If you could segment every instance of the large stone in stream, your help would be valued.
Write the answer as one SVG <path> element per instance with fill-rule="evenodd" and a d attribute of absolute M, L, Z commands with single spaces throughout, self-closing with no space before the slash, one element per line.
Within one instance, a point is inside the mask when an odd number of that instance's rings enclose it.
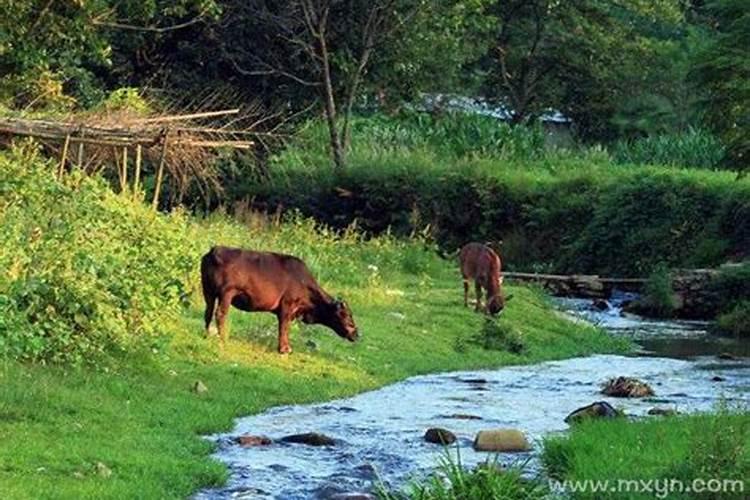
<path fill-rule="evenodd" d="M 429 428 L 425 433 L 424 437 L 425 441 L 431 443 L 447 445 L 454 443 L 456 440 L 456 436 L 450 431 L 445 429 L 439 428 Z"/>
<path fill-rule="evenodd" d="M 480 431 L 476 435 L 473 446 L 476 451 L 500 452 L 516 452 L 529 451 L 531 447 L 526 437 L 522 431 L 515 429 L 493 429 Z"/>
<path fill-rule="evenodd" d="M 648 384 L 637 379 L 629 377 L 618 377 L 607 380 L 602 387 L 602 393 L 608 396 L 615 397 L 636 398 L 653 396 L 654 392 Z"/>
<path fill-rule="evenodd" d="M 311 446 L 330 446 L 335 445 L 335 440 L 323 434 L 317 433 L 303 433 L 283 437 L 280 441 L 287 443 L 292 443 L 303 444 Z"/>
<path fill-rule="evenodd" d="M 576 409 L 567 416 L 564 421 L 569 424 L 574 424 L 586 419 L 595 418 L 616 418 L 622 416 L 622 413 L 613 407 L 608 403 L 604 401 L 598 401 L 587 406 Z"/>
<path fill-rule="evenodd" d="M 246 435 L 237 436 L 236 441 L 240 446 L 245 447 L 267 446 L 272 444 L 272 440 L 265 436 Z"/>

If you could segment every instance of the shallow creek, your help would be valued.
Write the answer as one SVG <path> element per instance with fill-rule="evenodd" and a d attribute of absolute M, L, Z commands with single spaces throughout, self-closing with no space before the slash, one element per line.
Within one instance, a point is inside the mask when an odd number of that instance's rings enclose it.
<path fill-rule="evenodd" d="M 199 492 L 196 499 L 255 498 L 294 499 L 320 498 L 346 498 L 347 493 L 372 491 L 379 482 L 398 488 L 411 478 L 427 475 L 446 453 L 441 446 L 424 442 L 425 429 L 441 426 L 457 434 L 461 461 L 468 466 L 487 460 L 489 454 L 474 452 L 471 445 L 477 430 L 496 428 L 516 428 L 525 432 L 534 446 L 530 453 L 501 454 L 497 460 L 503 464 L 528 460 L 525 470 L 539 470 L 538 455 L 544 435 L 567 430 L 564 417 L 575 409 L 602 399 L 634 416 L 643 416 L 654 406 L 674 408 L 682 412 L 710 410 L 720 397 L 732 404 L 747 406 L 750 402 L 750 343 L 707 336 L 704 324 L 693 322 L 660 322 L 621 316 L 617 297 L 608 311 L 594 310 L 589 300 L 561 299 L 558 305 L 576 318 L 593 322 L 620 335 L 632 336 L 643 348 L 634 356 L 601 355 L 486 371 L 456 372 L 414 377 L 395 384 L 349 398 L 320 404 L 276 407 L 260 414 L 238 419 L 232 432 L 206 437 L 218 443 L 215 457 L 229 466 L 232 475 L 224 488 Z M 241 434 L 263 435 L 275 440 L 289 434 L 319 431 L 337 440 L 336 445 L 319 447 L 282 443 L 250 448 L 239 447 L 234 438 Z M 657 396 L 644 399 L 622 399 L 603 397 L 599 392 L 602 381 L 619 375 L 634 376 L 651 384 Z M 737 359 L 719 360 L 718 353 L 732 353 Z M 711 380 L 718 375 L 722 381 Z"/>

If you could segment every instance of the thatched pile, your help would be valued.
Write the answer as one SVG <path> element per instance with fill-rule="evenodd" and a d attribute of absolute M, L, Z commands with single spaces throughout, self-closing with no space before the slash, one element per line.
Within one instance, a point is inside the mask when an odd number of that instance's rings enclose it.
<path fill-rule="evenodd" d="M 167 178 L 178 198 L 183 196 L 194 183 L 204 196 L 221 191 L 216 169 L 216 158 L 225 148 L 245 150 L 252 147 L 254 133 L 251 127 L 239 128 L 235 125 L 246 118 L 239 108 L 224 110 L 150 116 L 137 115 L 127 111 L 112 111 L 96 114 L 74 115 L 58 120 L 49 120 L 7 117 L 0 117 L 0 137 L 31 137 L 44 144 L 47 149 L 59 157 L 58 176 L 62 177 L 68 170 L 79 169 L 88 174 L 104 172 L 117 181 L 122 191 L 140 192 L 143 177 L 148 174 L 154 176 L 152 205 L 157 208 L 163 181 Z"/>

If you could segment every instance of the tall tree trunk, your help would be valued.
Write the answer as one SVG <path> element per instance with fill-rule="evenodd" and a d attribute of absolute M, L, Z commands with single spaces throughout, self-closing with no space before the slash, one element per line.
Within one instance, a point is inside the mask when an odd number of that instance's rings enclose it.
<path fill-rule="evenodd" d="M 345 167 L 345 152 L 342 144 L 337 122 L 337 115 L 334 91 L 332 82 L 329 53 L 323 29 L 321 28 L 319 32 L 318 40 L 320 45 L 320 54 L 322 62 L 324 100 L 326 119 L 329 130 L 331 151 L 335 170 L 343 171 Z"/>

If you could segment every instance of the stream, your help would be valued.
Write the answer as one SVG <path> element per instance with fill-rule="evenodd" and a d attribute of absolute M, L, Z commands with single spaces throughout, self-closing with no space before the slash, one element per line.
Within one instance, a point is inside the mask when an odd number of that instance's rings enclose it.
<path fill-rule="evenodd" d="M 396 489 L 412 478 L 428 475 L 445 455 L 443 447 L 423 441 L 424 430 L 434 426 L 449 429 L 457 435 L 461 462 L 469 467 L 492 458 L 492 454 L 472 451 L 473 438 L 480 429 L 515 428 L 524 431 L 532 444 L 531 452 L 499 454 L 497 461 L 503 465 L 526 462 L 525 470 L 533 474 L 541 469 L 538 458 L 543 436 L 567 430 L 564 419 L 571 411 L 596 401 L 607 401 L 634 417 L 645 416 L 651 407 L 673 408 L 681 412 L 708 411 L 721 399 L 746 408 L 750 402 L 750 342 L 707 335 L 704 322 L 653 321 L 633 316 L 623 316 L 618 304 L 628 296 L 616 295 L 606 311 L 595 310 L 588 299 L 556 299 L 561 309 L 579 320 L 590 321 L 617 334 L 630 336 L 642 347 L 632 356 L 600 355 L 485 371 L 454 372 L 412 377 L 398 383 L 349 398 L 319 404 L 275 407 L 257 415 L 240 418 L 231 432 L 206 437 L 218 444 L 214 457 L 227 465 L 232 475 L 224 488 L 200 491 L 194 498 L 201 500 L 258 498 L 277 499 L 335 499 L 358 498 L 353 494 L 373 491 L 379 483 Z M 317 447 L 276 442 L 271 446 L 242 447 L 234 441 L 238 435 L 249 434 L 277 439 L 287 435 L 314 431 L 334 438 L 337 445 Z M 650 384 L 657 395 L 642 399 L 609 398 L 599 393 L 602 381 L 620 375 L 636 377 Z M 719 359 L 721 353 L 730 353 L 735 359 Z"/>

